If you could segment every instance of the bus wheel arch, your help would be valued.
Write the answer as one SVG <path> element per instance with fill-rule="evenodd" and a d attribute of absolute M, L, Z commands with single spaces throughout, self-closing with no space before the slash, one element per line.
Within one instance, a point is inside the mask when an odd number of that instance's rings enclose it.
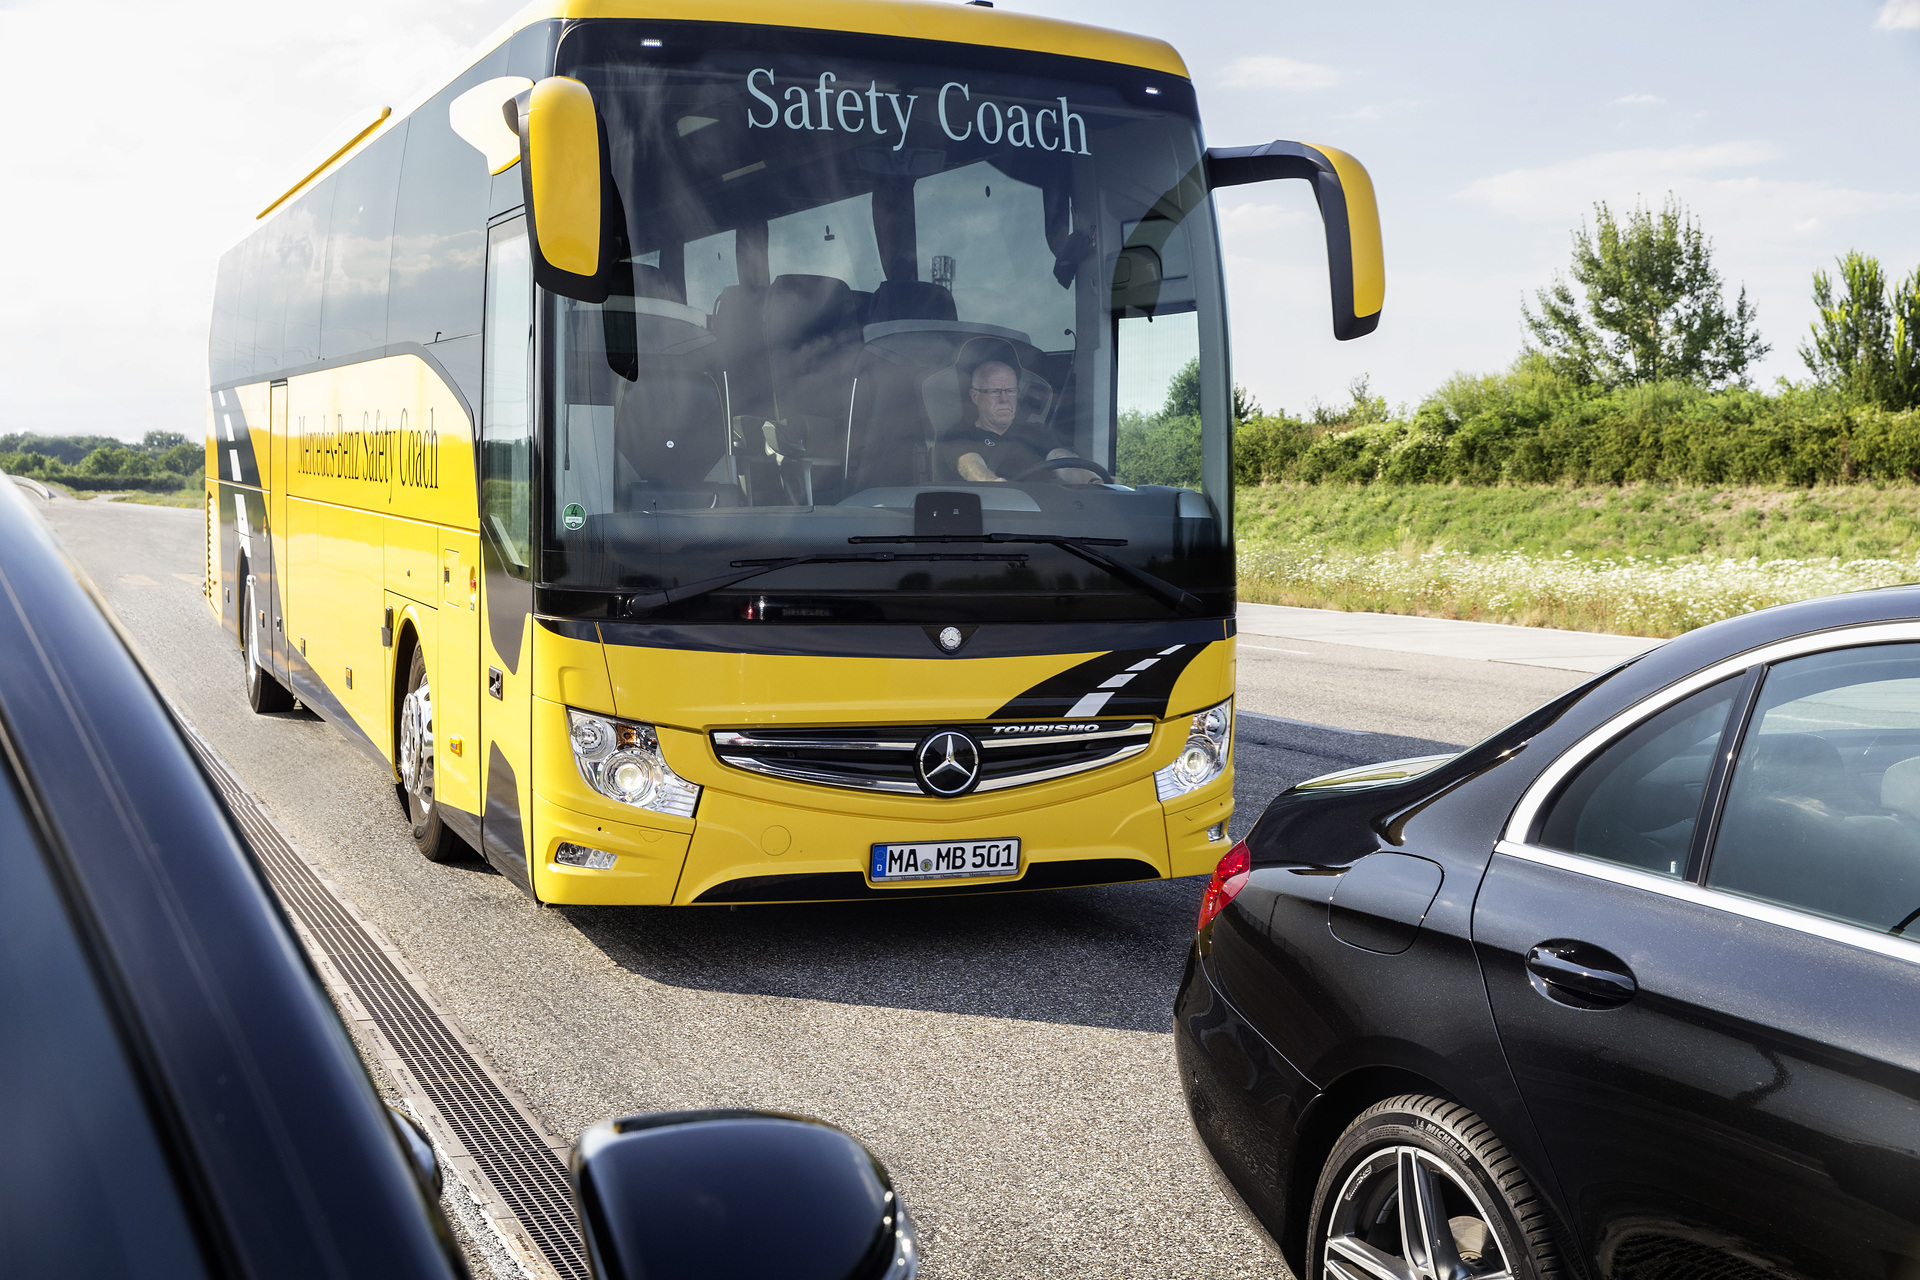
<path fill-rule="evenodd" d="M 401 767 L 401 751 L 404 703 L 407 695 L 412 656 L 419 647 L 418 633 L 411 618 L 403 618 L 394 637 L 390 686 L 390 731 L 392 775 L 398 800 L 404 813 L 407 809 L 408 799 Z"/>

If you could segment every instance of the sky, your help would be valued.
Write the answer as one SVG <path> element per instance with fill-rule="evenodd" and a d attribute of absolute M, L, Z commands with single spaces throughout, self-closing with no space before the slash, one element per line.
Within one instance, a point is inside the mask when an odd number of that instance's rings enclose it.
<path fill-rule="evenodd" d="M 1218 196 L 1236 377 L 1269 410 L 1345 404 L 1358 377 L 1392 403 L 1415 404 L 1451 374 L 1505 368 L 1524 344 L 1520 306 L 1569 264 L 1572 233 L 1602 199 L 1618 211 L 1676 196 L 1701 220 L 1731 294 L 1744 285 L 1771 351 L 1753 373 L 1759 386 L 1806 375 L 1797 353 L 1812 318 L 1810 274 L 1850 248 L 1874 254 L 1901 276 L 1920 265 L 1920 0 L 1615 0 L 1610 5 L 1360 0 L 1318 5 L 1260 0 L 997 0 L 1004 7 L 1156 35 L 1180 49 L 1194 76 L 1209 144 L 1242 145 L 1282 138 L 1340 146 L 1368 165 L 1379 197 L 1389 280 L 1378 332 L 1346 344 L 1331 338 L 1324 241 L 1309 187 L 1297 182 L 1231 189 Z M 206 335 L 215 263 L 313 144 L 361 106 L 403 104 L 515 10 L 520 0 L 183 0 L 160 6 L 149 0 L 0 0 L 0 74 L 16 101 L 0 216 L 0 430 L 140 436 L 155 428 L 197 436 L 205 420 Z"/>

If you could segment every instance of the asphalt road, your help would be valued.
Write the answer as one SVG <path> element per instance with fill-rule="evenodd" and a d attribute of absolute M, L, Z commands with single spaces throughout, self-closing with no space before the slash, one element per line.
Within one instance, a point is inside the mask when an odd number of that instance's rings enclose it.
<path fill-rule="evenodd" d="M 257 717 L 245 706 L 240 662 L 199 596 L 204 534 L 200 512 L 60 498 L 40 509 L 123 623 L 163 691 L 261 799 L 280 828 L 397 945 L 437 998 L 555 1133 L 570 1136 L 600 1117 L 637 1111 L 720 1106 L 772 1107 L 821 1116 L 863 1137 L 888 1166 L 923 1232 L 928 1280 L 1022 1276 L 1243 1277 L 1284 1274 L 1276 1253 L 1223 1201 L 1188 1125 L 1174 1076 L 1168 1018 L 1200 888 L 1193 880 L 989 898 L 734 909 L 540 908 L 477 859 L 435 867 L 413 851 L 389 780 L 331 727 L 305 711 Z M 1237 834 L 1278 789 L 1316 773 L 1472 741 L 1582 678 L 1577 673 L 1249 637 L 1240 647 Z"/>

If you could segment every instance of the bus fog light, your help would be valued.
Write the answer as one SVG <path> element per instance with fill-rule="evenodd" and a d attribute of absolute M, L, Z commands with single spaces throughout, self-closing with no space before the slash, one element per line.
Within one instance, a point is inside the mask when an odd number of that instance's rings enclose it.
<path fill-rule="evenodd" d="M 1207 829 L 1207 839 L 1210 843 L 1224 841 L 1226 832 L 1226 823 L 1215 823 Z"/>
<path fill-rule="evenodd" d="M 564 842 L 555 849 L 554 861 L 561 865 L 597 870 L 608 870 L 616 866 L 617 856 L 611 852 Z"/>
<path fill-rule="evenodd" d="M 1191 716 L 1187 742 L 1173 763 L 1157 771 L 1154 776 L 1158 798 L 1164 802 L 1196 790 L 1218 778 L 1224 770 L 1230 755 L 1232 728 L 1232 699 Z"/>
<path fill-rule="evenodd" d="M 692 817 L 702 788 L 678 776 L 662 756 L 654 726 L 568 709 L 569 732 L 575 760 L 584 780 L 597 792 L 623 804 L 682 817 Z"/>

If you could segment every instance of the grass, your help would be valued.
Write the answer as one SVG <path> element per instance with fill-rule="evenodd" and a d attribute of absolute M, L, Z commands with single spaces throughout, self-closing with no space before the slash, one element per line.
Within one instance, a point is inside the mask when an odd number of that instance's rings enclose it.
<path fill-rule="evenodd" d="M 1832 593 L 1920 580 L 1920 488 L 1841 488 L 1527 487 L 1270 485 L 1245 488 L 1238 495 L 1241 597 L 1247 601 L 1454 618 L 1666 637 L 1757 608 Z"/>
<path fill-rule="evenodd" d="M 169 492 L 158 493 L 141 491 L 132 491 L 108 495 L 111 501 L 182 508 L 201 508 L 207 503 L 207 496 L 204 487 L 192 487 Z"/>
<path fill-rule="evenodd" d="M 1362 486 L 1281 484 L 1244 487 L 1237 493 L 1237 535 L 1255 543 L 1319 546 L 1344 552 L 1368 553 L 1415 544 L 1473 554 L 1519 552 L 1536 556 L 1596 558 L 1829 559 L 1910 558 L 1920 553 L 1920 489 L 1853 486 L 1808 489 L 1744 488 L 1379 485 Z"/>

